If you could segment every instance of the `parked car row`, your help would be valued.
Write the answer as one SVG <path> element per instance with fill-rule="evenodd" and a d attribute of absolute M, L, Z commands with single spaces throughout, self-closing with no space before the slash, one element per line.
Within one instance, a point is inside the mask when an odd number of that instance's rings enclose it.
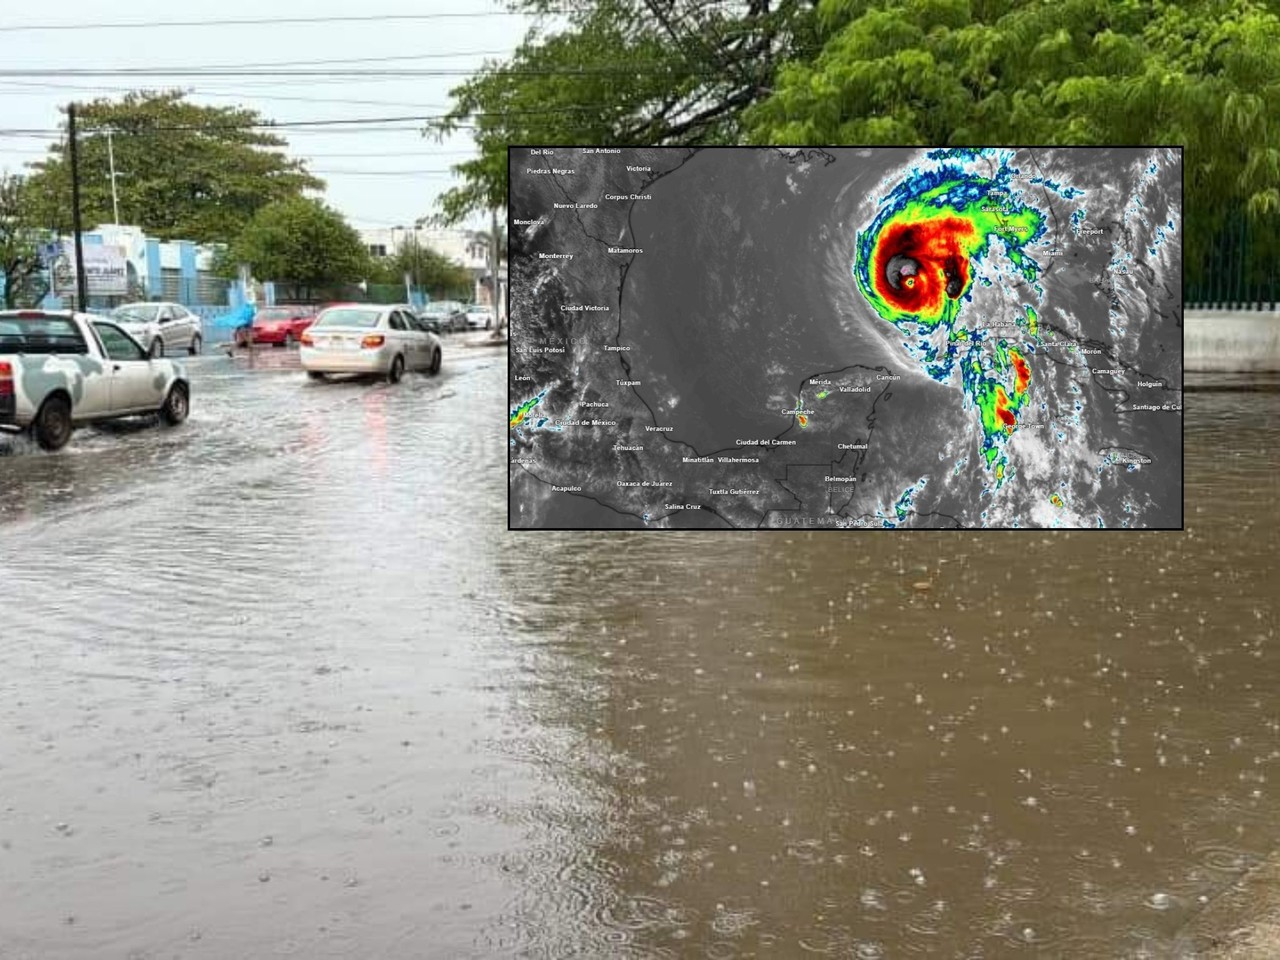
<path fill-rule="evenodd" d="M 180 351 L 193 355 L 200 354 L 204 340 L 202 319 L 180 304 L 172 302 L 139 302 L 122 305 L 111 310 L 108 316 L 141 344 L 151 357 L 161 357 Z M 250 325 L 235 330 L 234 339 L 237 346 L 257 344 L 293 347 L 299 343 L 304 332 L 324 309 L 347 304 L 277 304 L 259 309 Z M 413 313 L 428 331 L 437 334 L 492 328 L 495 322 L 492 306 L 444 300 L 432 302 Z"/>
<path fill-rule="evenodd" d="M 160 308 L 178 305 L 132 304 L 117 309 L 110 317 L 69 311 L 35 310 L 0 310 L 0 431 L 29 431 L 42 448 L 55 451 L 66 445 L 77 426 L 124 417 L 153 414 L 172 426 L 184 422 L 190 410 L 190 383 L 183 365 L 163 357 L 165 351 L 183 345 L 192 355 L 199 352 L 202 335 L 197 317 Z M 408 305 L 340 304 L 304 318 L 282 308 L 265 316 L 261 334 L 283 343 L 299 342 L 299 362 L 311 380 L 342 374 L 375 375 L 395 384 L 410 370 L 435 375 L 442 369 L 443 347 L 431 324 Z"/>
<path fill-rule="evenodd" d="M 326 305 L 282 304 L 264 308 L 255 315 L 250 328 L 241 338 L 239 345 L 244 345 L 250 335 L 254 344 L 268 344 L 292 347 L 301 341 L 303 332 L 311 326 L 323 310 L 335 307 L 358 306 L 357 304 L 335 304 Z M 435 301 L 416 311 L 409 307 L 405 307 L 430 333 L 441 334 L 478 329 L 492 329 L 493 317 L 491 308 L 479 305 L 468 305 L 455 301 Z"/>
<path fill-rule="evenodd" d="M 418 312 L 419 318 L 434 325 L 436 333 L 449 333 L 468 329 L 466 319 L 466 306 L 458 301 L 433 301 Z"/>

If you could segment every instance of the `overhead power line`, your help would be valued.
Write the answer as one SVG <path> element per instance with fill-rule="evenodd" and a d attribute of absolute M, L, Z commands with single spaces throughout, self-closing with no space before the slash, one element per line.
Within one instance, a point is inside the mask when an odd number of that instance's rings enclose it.
<path fill-rule="evenodd" d="M 184 69 L 231 69 L 294 66 L 314 66 L 365 63 L 382 63 L 453 58 L 467 56 L 505 56 L 511 54 L 512 50 L 465 50 L 459 51 L 365 57 L 257 62 L 222 64 L 191 65 Z"/>
<path fill-rule="evenodd" d="M 448 169 L 371 170 L 351 169 L 329 169 L 311 168 L 308 172 L 322 176 L 342 176 L 403 177 L 449 177 L 458 175 L 453 171 Z"/>
<path fill-rule="evenodd" d="M 300 151 L 287 155 L 287 159 L 295 159 L 310 163 L 316 160 L 349 159 L 393 159 L 404 160 L 415 159 L 425 161 L 454 157 L 461 158 L 455 162 L 462 162 L 468 159 L 478 159 L 480 155 L 473 150 L 432 150 L 410 151 L 387 150 L 382 151 L 350 152 L 322 152 Z M 16 149 L 8 148 L 1 151 L 3 155 L 42 158 L 46 159 L 50 157 L 50 151 L 48 147 L 41 149 Z M 282 151 L 287 148 L 281 147 L 272 150 Z"/>
<path fill-rule="evenodd" d="M 255 101 L 271 101 L 410 108 L 429 110 L 448 110 L 449 104 L 412 102 L 406 101 L 296 96 L 284 94 L 262 94 L 252 91 L 213 90 L 205 88 L 187 87 L 182 91 L 189 96 L 251 99 Z M 77 91 L 93 94 L 127 93 L 136 92 L 136 88 L 112 86 L 63 84 L 34 81 L 0 80 L 0 86 L 25 88 L 20 91 L 12 91 L 11 95 L 41 96 L 47 90 Z"/>
<path fill-rule="evenodd" d="M 134 29 L 276 25 L 302 25 L 348 23 L 382 23 L 513 16 L 529 16 L 521 11 L 497 10 L 491 11 L 427 13 L 419 14 L 383 14 L 301 17 L 239 18 L 227 19 L 154 21 L 114 21 L 83 23 L 6 24 L 0 27 L 0 33 Z M 551 10 L 547 13 L 557 14 L 570 11 Z"/>
<path fill-rule="evenodd" d="M 158 125 L 139 130 L 117 130 L 117 135 L 142 136 L 170 133 L 254 132 L 267 133 L 279 130 L 298 130 L 312 128 L 358 127 L 362 125 L 377 126 L 394 123 L 421 123 L 448 119 L 448 114 L 416 114 L 412 115 L 284 121 L 267 121 L 252 124 L 242 123 L 179 125 Z M 549 108 L 468 113 L 467 117 L 505 117 L 574 114 L 598 112 L 602 109 L 600 105 L 569 105 Z M 0 135 L 13 136 L 51 136 L 59 134 L 61 130 L 45 128 L 0 128 Z M 106 127 L 86 127 L 86 133 Z"/>
<path fill-rule="evenodd" d="M 342 153 L 304 153 L 299 155 L 299 159 L 307 160 L 318 159 L 362 159 L 391 158 L 400 159 L 413 157 L 426 158 L 432 158 L 450 156 L 459 156 L 465 158 L 478 159 L 480 155 L 473 150 L 457 150 L 459 151 L 399 152 L 393 151 Z"/>
<path fill-rule="evenodd" d="M 343 78 L 470 77 L 476 74 L 476 68 L 405 68 L 396 70 L 382 69 L 297 69 L 287 70 L 243 68 L 207 69 L 149 67 L 145 68 L 12 68 L 0 69 L 0 78 L 27 78 L 104 77 L 121 79 L 135 77 L 157 78 L 162 77 L 270 77 L 278 79 L 323 77 L 328 78 Z M 647 76 L 656 71 L 677 69 L 681 75 L 720 76 L 715 70 L 694 70 L 663 61 L 655 62 L 620 63 L 604 68 L 502 68 L 504 76 L 617 76 L 624 77 Z"/>
<path fill-rule="evenodd" d="M 186 95 L 291 102 L 413 108 L 424 110 L 448 111 L 450 104 L 302 96 L 245 94 L 240 92 L 211 90 L 199 87 L 189 87 L 184 91 Z M 61 84 L 32 81 L 20 81 L 0 79 L 0 87 L 14 87 L 87 92 L 120 93 L 134 92 L 135 88 L 91 85 Z M 492 116 L 541 115 L 549 113 L 570 113 L 594 111 L 602 108 L 589 105 L 568 105 L 562 107 L 522 110 L 501 111 L 496 113 L 473 113 L 468 116 Z M 33 90 L 26 95 L 39 95 Z M 447 115 L 442 112 L 439 117 Z"/>
<path fill-rule="evenodd" d="M 411 61 L 446 59 L 470 56 L 504 56 L 512 54 L 510 50 L 465 50 L 460 51 L 366 57 L 289 60 L 207 64 L 184 64 L 173 67 L 176 76 L 194 71 L 217 70 L 237 71 L 244 69 L 272 69 L 282 67 L 314 67 L 349 64 L 388 63 Z M 142 68 L 121 66 L 107 69 L 120 71 L 123 75 L 131 75 L 140 70 L 168 70 L 166 66 L 159 66 Z M 63 73 L 77 69 L 69 68 L 58 70 L 51 68 L 38 68 Z"/>

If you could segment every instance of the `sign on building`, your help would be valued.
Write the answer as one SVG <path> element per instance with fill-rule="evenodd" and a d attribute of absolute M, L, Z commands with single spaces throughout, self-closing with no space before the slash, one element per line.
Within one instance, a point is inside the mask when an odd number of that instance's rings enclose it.
<path fill-rule="evenodd" d="M 128 294 L 128 273 L 127 262 L 124 252 L 118 247 L 96 244 L 83 246 L 87 292 L 88 296 L 123 296 Z M 55 294 L 63 295 L 74 295 L 76 291 L 75 251 L 73 243 L 64 241 L 61 258 L 53 269 Z"/>

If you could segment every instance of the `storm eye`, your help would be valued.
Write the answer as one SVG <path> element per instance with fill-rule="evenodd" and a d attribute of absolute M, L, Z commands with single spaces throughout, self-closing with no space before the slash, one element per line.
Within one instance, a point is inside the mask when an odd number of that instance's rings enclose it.
<path fill-rule="evenodd" d="M 914 277 L 919 273 L 920 265 L 915 259 L 902 255 L 898 255 L 891 258 L 885 266 L 885 279 L 894 290 L 900 290 L 904 284 L 904 280 L 910 279 L 905 286 L 914 287 Z"/>

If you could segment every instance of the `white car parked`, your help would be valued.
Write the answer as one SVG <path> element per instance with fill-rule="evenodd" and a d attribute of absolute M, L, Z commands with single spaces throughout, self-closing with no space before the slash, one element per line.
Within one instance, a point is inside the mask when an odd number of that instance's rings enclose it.
<path fill-rule="evenodd" d="M 331 307 L 321 312 L 315 321 L 301 336 L 299 355 L 301 365 L 312 379 L 320 379 L 330 374 L 355 374 L 384 376 L 391 383 L 397 383 L 406 371 L 424 371 L 432 375 L 439 372 L 442 361 L 441 339 L 419 326 L 412 307 L 405 305 L 371 305 L 357 304 Z"/>
<path fill-rule="evenodd" d="M 473 330 L 478 329 L 492 330 L 494 322 L 494 313 L 491 306 L 480 304 L 473 304 L 467 308 L 465 317 L 469 328 Z"/>

